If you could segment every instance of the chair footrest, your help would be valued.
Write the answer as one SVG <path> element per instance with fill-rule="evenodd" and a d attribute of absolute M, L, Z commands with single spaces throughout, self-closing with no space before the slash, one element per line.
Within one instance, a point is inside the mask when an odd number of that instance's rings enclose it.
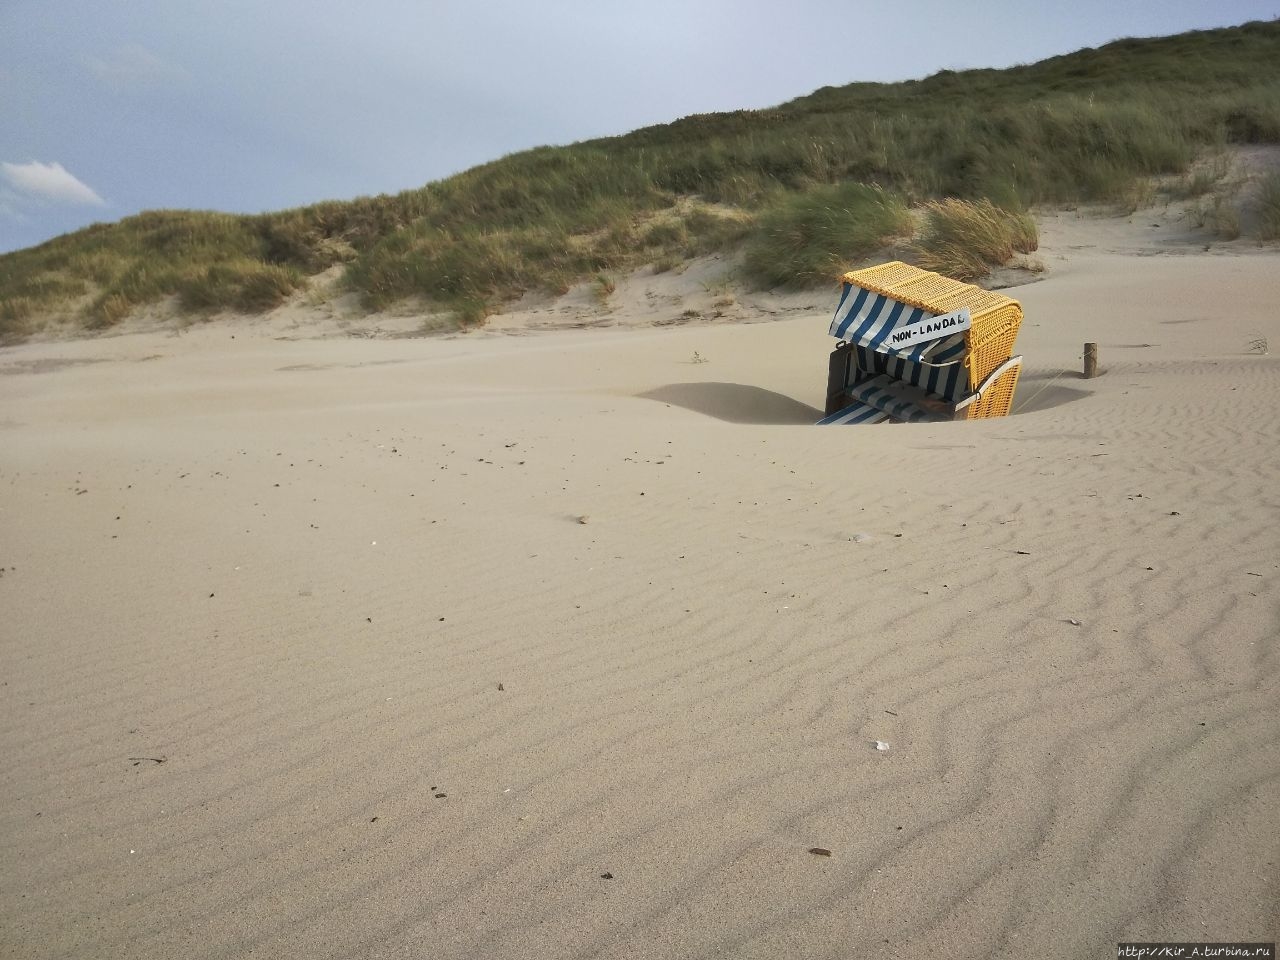
<path fill-rule="evenodd" d="M 844 424 L 882 422 L 889 419 L 898 422 L 938 422 L 954 419 L 954 407 L 930 397 L 918 388 L 883 375 L 878 375 L 864 380 L 849 388 L 846 395 L 852 403 L 822 420 L 818 424 Z M 876 418 L 871 410 L 882 415 Z"/>
<path fill-rule="evenodd" d="M 875 407 L 858 400 L 851 404 L 817 422 L 818 425 L 853 425 L 885 422 L 891 419 L 888 414 Z"/>

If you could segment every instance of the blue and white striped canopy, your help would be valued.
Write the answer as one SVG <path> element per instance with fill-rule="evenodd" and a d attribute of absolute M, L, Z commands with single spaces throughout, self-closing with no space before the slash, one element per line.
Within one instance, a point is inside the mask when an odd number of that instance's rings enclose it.
<path fill-rule="evenodd" d="M 850 283 L 846 282 L 830 328 L 831 336 L 877 351 L 902 357 L 910 361 L 943 364 L 954 363 L 963 357 L 965 350 L 964 333 L 950 334 L 940 339 L 914 344 L 900 350 L 893 349 L 887 342 L 892 332 L 939 315 L 901 302 Z"/>

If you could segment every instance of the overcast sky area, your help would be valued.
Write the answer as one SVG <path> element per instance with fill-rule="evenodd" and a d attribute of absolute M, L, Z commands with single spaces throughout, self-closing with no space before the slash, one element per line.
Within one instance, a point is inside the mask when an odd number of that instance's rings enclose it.
<path fill-rule="evenodd" d="M 324 4 L 290 0 L 0 0 L 0 252 L 31 245 L 96 221 L 113 221 L 145 209 L 180 208 L 256 212 L 413 188 L 518 150 L 615 134 L 696 113 L 773 106 L 827 85 L 919 78 L 940 70 L 1024 64 L 1126 36 L 1156 36 L 1276 17 L 1280 0 L 1079 0 L 1054 4 L 1008 0 L 860 2 L 829 0 L 653 0 L 619 3 L 608 0 L 366 0 L 358 4 Z"/>

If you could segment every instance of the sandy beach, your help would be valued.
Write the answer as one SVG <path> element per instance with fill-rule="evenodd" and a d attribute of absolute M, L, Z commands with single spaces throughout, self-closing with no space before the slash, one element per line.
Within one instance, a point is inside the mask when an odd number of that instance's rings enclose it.
<path fill-rule="evenodd" d="M 630 278 L 606 308 L 572 300 L 497 317 L 488 329 L 449 337 L 352 336 L 305 312 L 0 349 L 0 751 L 0 955 L 18 958 L 1111 957 L 1118 941 L 1275 941 L 1280 925 L 1280 253 L 1244 242 L 1205 245 L 1148 210 L 1122 221 L 1062 212 L 1041 219 L 1043 280 L 1007 290 L 1026 310 L 1017 348 L 1027 360 L 1010 418 L 967 423 L 819 429 L 836 289 L 783 297 L 740 295 L 712 321 L 724 291 L 700 276 Z M 1100 343 L 1101 377 L 1080 378 L 1084 341 Z"/>

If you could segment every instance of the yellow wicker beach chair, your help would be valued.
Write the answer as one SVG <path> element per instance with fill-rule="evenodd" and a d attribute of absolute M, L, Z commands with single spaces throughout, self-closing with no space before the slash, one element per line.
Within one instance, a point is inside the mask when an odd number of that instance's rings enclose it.
<path fill-rule="evenodd" d="M 1019 303 L 1008 297 L 897 261 L 845 274 L 841 299 L 829 331 L 842 342 L 832 355 L 829 373 L 827 413 L 831 415 L 854 403 L 874 385 L 891 392 L 902 405 L 914 390 L 925 414 L 910 419 L 973 419 L 1008 415 L 1022 360 L 1011 356 L 1023 313 Z M 871 419 L 835 421 L 829 416 L 823 422 L 875 422 Z M 886 419 L 908 419 L 891 413 Z"/>

